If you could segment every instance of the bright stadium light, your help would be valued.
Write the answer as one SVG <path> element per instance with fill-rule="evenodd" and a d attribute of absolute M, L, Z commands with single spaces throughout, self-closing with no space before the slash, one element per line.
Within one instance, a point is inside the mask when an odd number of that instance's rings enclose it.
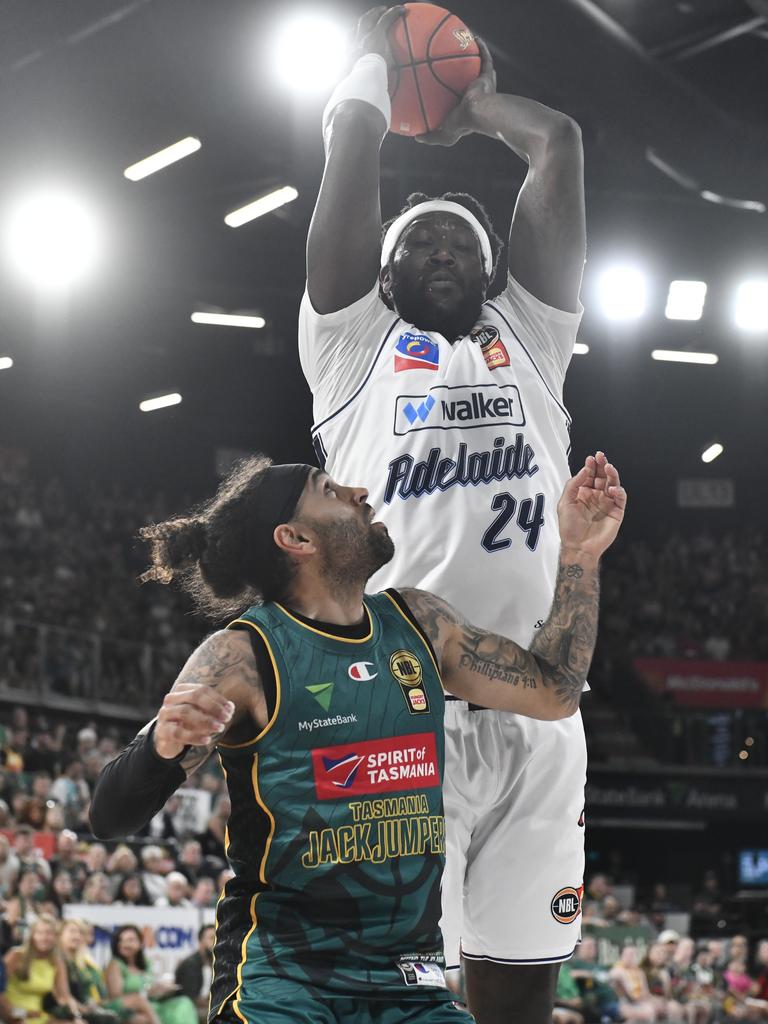
<path fill-rule="evenodd" d="M 753 332 L 768 331 L 768 278 L 748 280 L 742 283 L 737 290 L 735 312 L 735 322 L 740 329 Z"/>
<path fill-rule="evenodd" d="M 630 265 L 616 265 L 605 270 L 598 279 L 598 296 L 600 305 L 606 318 L 612 321 L 631 321 L 639 319 L 646 311 L 648 299 L 648 284 L 645 274 L 637 267 Z"/>
<path fill-rule="evenodd" d="M 716 365 L 719 361 L 718 354 L 686 351 L 664 350 L 653 350 L 651 355 L 654 360 L 661 361 L 675 362 L 706 365 Z"/>
<path fill-rule="evenodd" d="M 133 164 L 124 170 L 124 176 L 133 181 L 138 181 L 192 154 L 201 148 L 201 143 L 199 139 L 194 137 L 187 137 Z"/>
<path fill-rule="evenodd" d="M 40 191 L 28 196 L 12 209 L 6 226 L 5 245 L 8 258 L 22 276 L 41 290 L 64 290 L 77 282 L 93 269 L 99 250 L 99 233 L 93 212 L 77 197 L 62 190 Z"/>
<path fill-rule="evenodd" d="M 182 396 L 177 393 L 171 393 L 144 400 L 140 402 L 139 407 L 142 412 L 149 412 L 176 405 L 182 402 Z"/>
<path fill-rule="evenodd" d="M 666 318 L 676 320 L 698 321 L 702 318 L 707 289 L 707 283 L 699 281 L 674 280 L 670 284 L 665 312 Z"/>
<path fill-rule="evenodd" d="M 574 345 L 573 351 L 575 355 L 583 355 L 588 354 L 590 350 L 588 345 L 584 343 L 576 342 Z"/>
<path fill-rule="evenodd" d="M 723 453 L 724 449 L 723 445 L 719 443 L 713 443 L 704 450 L 701 455 L 701 460 L 705 463 L 711 463 Z"/>
<path fill-rule="evenodd" d="M 0 357 L 0 370 L 10 369 L 14 365 L 12 357 Z"/>
<path fill-rule="evenodd" d="M 270 212 L 298 198 L 298 192 L 293 186 L 284 186 L 250 203 L 227 214 L 224 219 L 226 224 L 231 227 L 238 227 Z"/>
<path fill-rule="evenodd" d="M 192 322 L 198 324 L 239 327 L 260 329 L 264 327 L 266 322 L 263 317 L 252 315 L 241 315 L 218 313 L 194 312 L 191 316 Z"/>
<path fill-rule="evenodd" d="M 348 38 L 346 29 L 330 16 L 322 12 L 309 10 L 295 15 L 279 27 L 272 42 L 272 64 L 274 77 L 286 88 L 294 92 L 305 95 L 328 92 L 343 75 L 347 63 Z"/>

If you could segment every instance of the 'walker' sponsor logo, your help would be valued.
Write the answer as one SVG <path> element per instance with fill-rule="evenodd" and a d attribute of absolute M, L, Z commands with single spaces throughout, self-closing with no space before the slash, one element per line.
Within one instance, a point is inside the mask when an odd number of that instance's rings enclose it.
<path fill-rule="evenodd" d="M 434 429 L 448 430 L 459 429 L 463 430 L 487 426 L 524 426 L 525 420 L 518 388 L 514 385 L 476 385 L 472 386 L 436 386 L 425 395 L 417 396 L 399 396 L 396 400 L 394 431 L 395 436 L 403 436 L 414 431 Z"/>
<path fill-rule="evenodd" d="M 311 752 L 317 797 L 322 800 L 339 799 L 365 794 L 414 789 L 440 785 L 435 737 L 434 733 L 417 734 L 316 749 Z"/>
<path fill-rule="evenodd" d="M 506 445 L 503 436 L 494 440 L 492 450 L 468 453 L 468 444 L 461 442 L 456 459 L 444 455 L 440 447 L 431 448 L 426 459 L 418 462 L 411 456 L 406 454 L 398 457 L 389 464 L 384 496 L 384 502 L 389 505 L 396 495 L 404 499 L 412 496 L 420 497 L 438 490 L 445 491 L 456 485 L 466 486 L 531 477 L 540 470 L 535 463 L 535 454 L 531 446 L 525 442 L 523 433 L 517 433 L 514 443 Z"/>
<path fill-rule="evenodd" d="M 356 714 L 338 715 L 322 719 L 316 718 L 310 721 L 301 719 L 298 723 L 298 730 L 301 732 L 312 732 L 319 729 L 335 726 L 356 724 L 358 720 Z"/>

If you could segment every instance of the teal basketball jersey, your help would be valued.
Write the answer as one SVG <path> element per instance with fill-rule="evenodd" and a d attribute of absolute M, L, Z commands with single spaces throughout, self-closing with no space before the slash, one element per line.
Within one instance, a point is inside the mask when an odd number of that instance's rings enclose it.
<path fill-rule="evenodd" d="M 282 977 L 310 985 L 319 996 L 343 993 L 369 998 L 445 999 L 440 930 L 440 889 L 445 843 L 442 797 L 444 695 L 433 652 L 399 596 L 393 591 L 365 597 L 366 626 L 357 639 L 332 634 L 319 624 L 301 620 L 279 603 L 249 608 L 232 626 L 252 628 L 265 644 L 277 683 L 273 713 L 262 733 L 240 746 L 218 746 L 232 804 L 226 852 L 236 876 L 227 885 L 217 911 L 217 939 L 211 1009 L 214 1016 L 230 1003 L 237 1014 L 244 989 L 265 977 Z"/>

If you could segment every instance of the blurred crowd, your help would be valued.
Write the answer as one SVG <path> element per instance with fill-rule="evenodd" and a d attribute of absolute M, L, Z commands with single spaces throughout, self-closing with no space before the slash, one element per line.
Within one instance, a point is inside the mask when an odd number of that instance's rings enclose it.
<path fill-rule="evenodd" d="M 768 660 L 768 633 L 764 630 L 765 609 L 768 604 L 768 535 L 762 530 L 747 527 L 738 532 L 712 533 L 704 530 L 687 534 L 668 531 L 653 541 L 619 541 L 607 559 L 602 579 L 602 631 L 619 647 L 637 657 L 673 657 L 721 660 Z"/>

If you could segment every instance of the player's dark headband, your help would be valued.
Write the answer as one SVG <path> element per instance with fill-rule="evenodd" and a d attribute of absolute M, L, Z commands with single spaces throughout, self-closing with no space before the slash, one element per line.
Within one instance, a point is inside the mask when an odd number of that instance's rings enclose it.
<path fill-rule="evenodd" d="M 283 464 L 269 466 L 261 475 L 258 491 L 256 515 L 259 525 L 272 530 L 281 523 L 288 522 L 292 517 L 312 470 L 311 466 L 304 464 Z"/>

